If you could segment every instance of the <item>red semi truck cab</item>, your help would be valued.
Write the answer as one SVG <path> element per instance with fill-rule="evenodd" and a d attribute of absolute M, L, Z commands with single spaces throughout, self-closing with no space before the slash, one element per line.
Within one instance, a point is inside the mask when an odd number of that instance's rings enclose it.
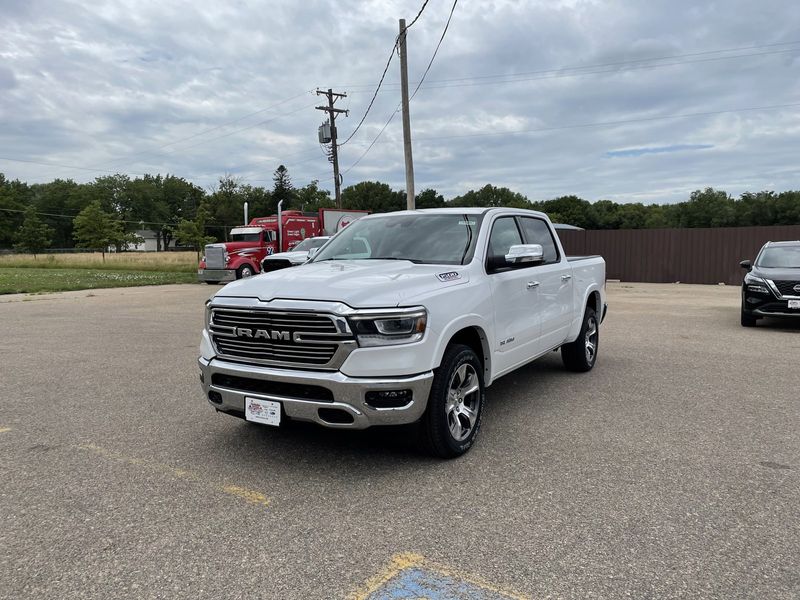
<path fill-rule="evenodd" d="M 204 255 L 198 267 L 198 278 L 202 281 L 212 284 L 231 281 L 259 273 L 261 261 L 266 255 L 289 251 L 305 238 L 321 235 L 332 235 L 351 222 L 368 213 L 367 211 L 328 209 L 321 209 L 318 215 L 305 213 L 295 210 L 280 211 L 280 228 L 278 215 L 254 218 L 246 225 L 235 227 L 230 231 L 229 241 L 206 245 Z"/>

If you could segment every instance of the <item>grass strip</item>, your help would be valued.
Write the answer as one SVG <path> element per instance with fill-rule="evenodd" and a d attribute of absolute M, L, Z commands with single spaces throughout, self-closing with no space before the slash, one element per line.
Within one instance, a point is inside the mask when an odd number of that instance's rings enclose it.
<path fill-rule="evenodd" d="M 182 283 L 197 283 L 197 273 L 118 270 L 78 269 L 48 268 L 44 269 L 32 268 L 10 268 L 0 267 L 0 294 L 53 292 L 90 289 L 158 285 Z"/>

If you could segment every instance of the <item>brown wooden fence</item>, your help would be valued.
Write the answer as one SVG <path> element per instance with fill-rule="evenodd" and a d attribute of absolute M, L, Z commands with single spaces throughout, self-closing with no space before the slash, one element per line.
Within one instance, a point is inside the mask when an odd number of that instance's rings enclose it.
<path fill-rule="evenodd" d="M 741 282 L 743 273 L 738 263 L 742 260 L 754 258 L 763 244 L 768 241 L 800 240 L 800 225 L 787 226 L 667 229 L 558 231 L 568 255 L 600 254 L 605 258 L 608 278 L 634 282 L 725 284 L 735 285 Z"/>

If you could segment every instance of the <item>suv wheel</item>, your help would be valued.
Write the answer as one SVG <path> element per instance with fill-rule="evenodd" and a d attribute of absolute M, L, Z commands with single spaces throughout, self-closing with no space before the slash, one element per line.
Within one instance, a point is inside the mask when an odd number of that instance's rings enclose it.
<path fill-rule="evenodd" d="M 752 327 L 756 326 L 757 322 L 757 318 L 752 316 L 748 314 L 742 308 L 741 313 L 741 325 L 744 327 Z"/>

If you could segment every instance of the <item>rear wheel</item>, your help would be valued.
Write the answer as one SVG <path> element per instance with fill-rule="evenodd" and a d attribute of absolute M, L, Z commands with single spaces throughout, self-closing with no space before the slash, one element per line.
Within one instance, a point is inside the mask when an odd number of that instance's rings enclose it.
<path fill-rule="evenodd" d="M 242 265 L 237 271 L 237 279 L 240 279 L 253 276 L 254 274 L 254 270 L 252 266 L 248 265 Z"/>
<path fill-rule="evenodd" d="M 561 346 L 562 360 L 568 370 L 576 372 L 586 372 L 592 369 L 596 361 L 599 344 L 599 325 L 595 311 L 592 307 L 587 307 L 579 335 L 575 341 Z"/>
<path fill-rule="evenodd" d="M 464 454 L 473 444 L 480 428 L 482 412 L 485 395 L 482 364 L 473 350 L 467 346 L 455 344 L 447 348 L 440 367 L 436 371 L 430 393 L 426 410 L 421 423 L 423 443 L 430 454 L 443 458 L 453 458 Z"/>

